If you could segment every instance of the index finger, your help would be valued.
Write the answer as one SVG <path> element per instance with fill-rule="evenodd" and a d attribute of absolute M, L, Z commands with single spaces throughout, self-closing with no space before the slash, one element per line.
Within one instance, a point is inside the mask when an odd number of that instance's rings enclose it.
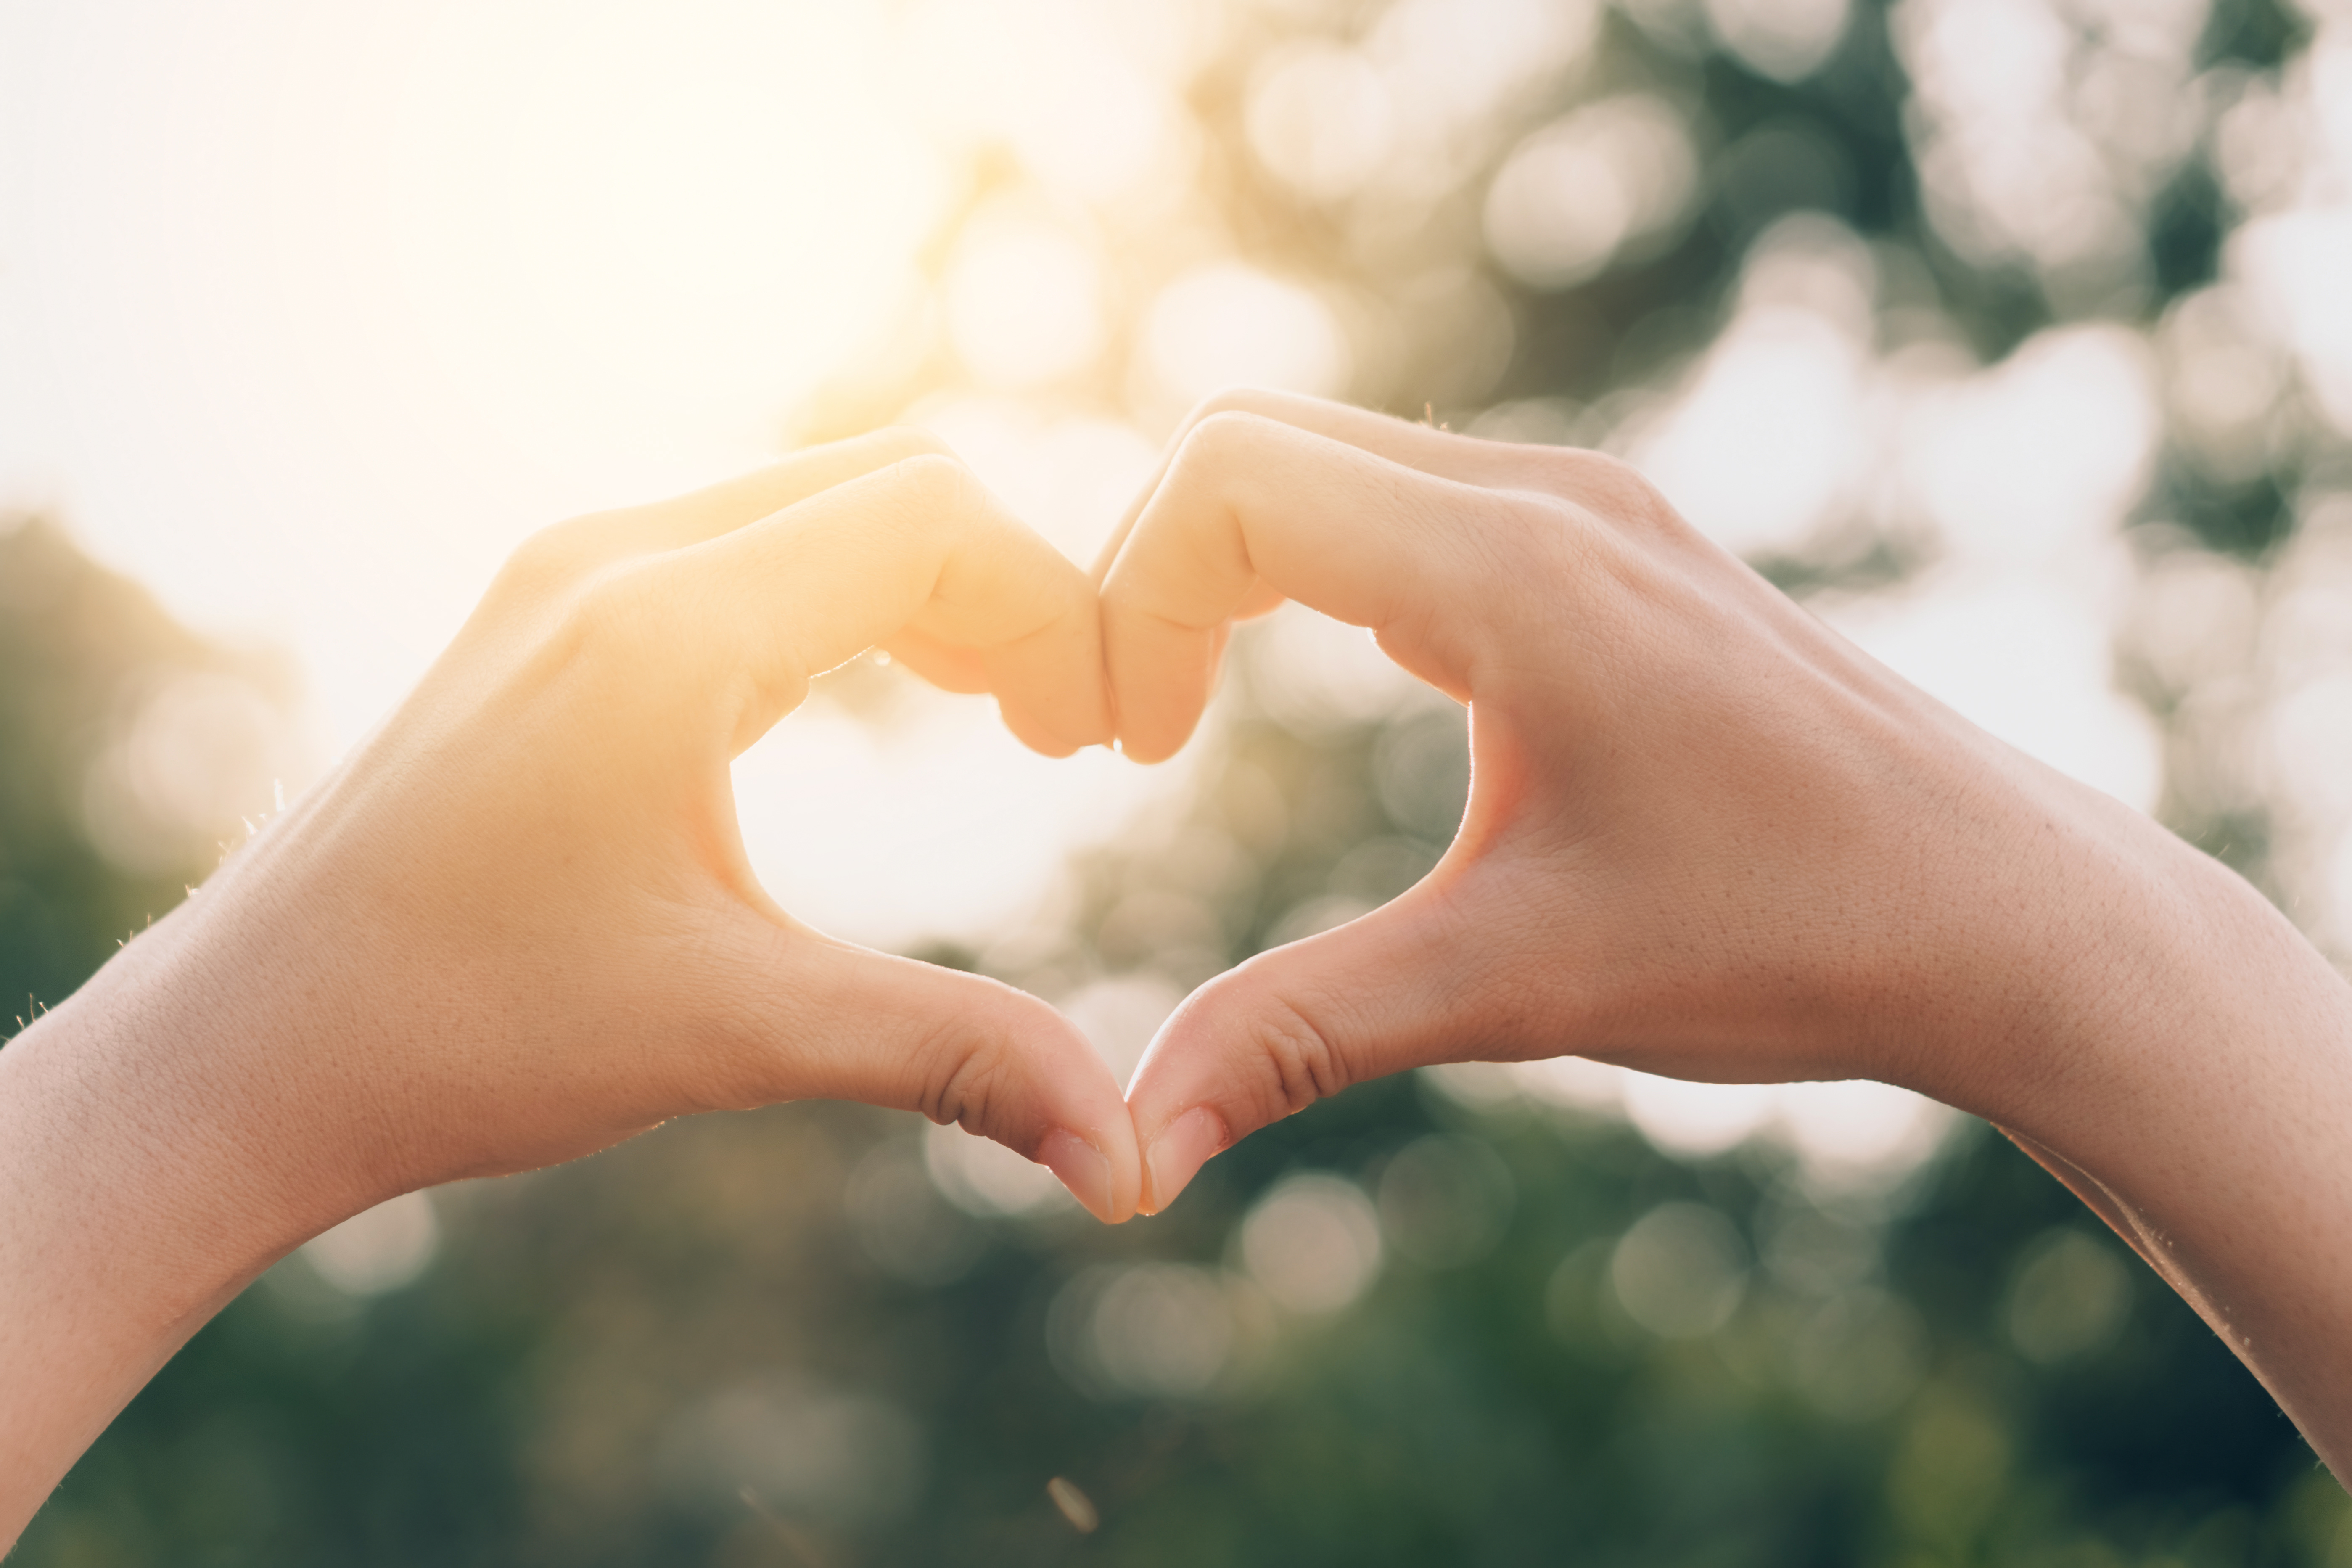
<path fill-rule="evenodd" d="M 792 453 L 768 465 L 666 500 L 596 516 L 620 542 L 641 552 L 683 548 L 757 521 L 827 489 L 898 462 L 929 456 L 951 456 L 944 443 L 926 431 L 893 426 Z"/>
<path fill-rule="evenodd" d="M 809 679 L 908 628 L 942 646 L 971 653 L 1014 732 L 1034 748 L 1057 755 L 1110 738 L 1092 584 L 1051 544 L 1019 522 L 952 458 L 924 456 L 904 459 L 818 493 L 755 523 L 654 559 L 644 569 L 673 636 L 693 639 L 721 660 L 750 672 L 761 695 L 738 742 L 744 744 L 799 701 Z"/>
<path fill-rule="evenodd" d="M 1386 651 L 1409 671 L 1466 701 L 1475 647 L 1484 642 L 1469 601 L 1497 583 L 1486 521 L 1531 500 L 1422 471 L 1339 440 L 1256 415 L 1221 411 L 1196 424 L 1142 508 L 1101 589 L 1104 653 L 1122 747 L 1140 761 L 1157 761 L 1181 747 L 1208 700 L 1222 629 L 1262 581 L 1287 597 L 1374 633 Z"/>
<path fill-rule="evenodd" d="M 1220 393 L 1192 411 L 1171 439 L 1160 465 L 1109 536 L 1091 567 L 1095 582 L 1103 583 L 1127 539 L 1196 426 L 1222 414 L 1253 415 L 1334 440 L 1438 478 L 1487 487 L 1525 484 L 1541 458 L 1542 448 L 1472 437 L 1347 405 L 1288 392 L 1240 388 Z"/>

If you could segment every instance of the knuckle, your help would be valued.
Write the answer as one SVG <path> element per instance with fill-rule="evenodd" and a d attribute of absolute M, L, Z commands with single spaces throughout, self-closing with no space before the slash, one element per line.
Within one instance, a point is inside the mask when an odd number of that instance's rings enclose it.
<path fill-rule="evenodd" d="M 1544 454 L 1554 462 L 1564 475 L 1586 488 L 1605 489 L 1647 484 L 1636 469 L 1620 457 L 1596 448 L 1571 447 L 1544 447 Z"/>
<path fill-rule="evenodd" d="M 1498 494 L 1475 528 L 1462 532 L 1459 552 L 1447 562 L 1457 588 L 1494 595 L 1491 609 L 1475 636 L 1504 640 L 1532 634 L 1534 623 L 1551 624 L 1562 601 L 1583 603 L 1605 584 L 1619 580 L 1628 561 L 1645 553 L 1626 532 L 1579 504 L 1550 494 L 1517 491 Z"/>
<path fill-rule="evenodd" d="M 1346 1089 L 1352 1080 L 1345 1058 L 1329 1034 L 1293 1003 L 1279 1000 L 1253 1024 L 1258 1059 L 1264 1064 L 1264 1089 L 1267 1101 L 1278 1107 L 1273 1117 L 1289 1115 Z"/>
<path fill-rule="evenodd" d="M 1203 415 L 1187 428 L 1168 466 L 1160 493 L 1194 500 L 1212 499 L 1231 491 L 1265 463 L 1268 445 L 1286 426 L 1269 416 L 1236 407 L 1226 407 Z"/>
<path fill-rule="evenodd" d="M 997 1130 L 1009 1097 L 1005 1042 L 991 1028 L 976 1032 L 968 1022 L 936 1032 L 920 1056 L 923 1065 L 919 1077 L 917 1110 L 934 1123 L 960 1125 L 969 1131 L 987 1136 Z"/>
<path fill-rule="evenodd" d="M 976 505 L 977 482 L 960 460 L 945 455 L 926 453 L 900 459 L 883 470 L 884 483 L 856 521 L 866 548 L 891 560 L 909 560 L 937 553 Z"/>
<path fill-rule="evenodd" d="M 1279 405 L 1279 395 L 1252 386 L 1234 386 L 1221 389 L 1203 399 L 1195 408 L 1186 424 L 1197 425 L 1222 414 L 1234 413 L 1270 416 Z"/>
<path fill-rule="evenodd" d="M 1196 422 L 1185 443 L 1188 447 L 1197 445 L 1225 445 L 1239 442 L 1255 442 L 1263 439 L 1273 421 L 1272 416 L 1255 408 L 1236 406 L 1222 408 Z"/>
<path fill-rule="evenodd" d="M 1625 460 L 1601 451 L 1562 447 L 1550 456 L 1559 493 L 1612 522 L 1653 528 L 1680 525 L 1679 514 L 1648 479 Z"/>
<path fill-rule="evenodd" d="M 608 652 L 633 661 L 661 644 L 661 606 L 666 595 L 655 574 L 641 569 L 610 572 L 596 577 L 573 597 L 569 618 L 576 640 L 584 650 Z"/>
<path fill-rule="evenodd" d="M 959 489 L 970 480 L 970 470 L 956 458 L 941 450 L 912 453 L 897 460 L 891 467 L 908 482 L 923 489 Z"/>
<path fill-rule="evenodd" d="M 615 528 L 615 514 L 594 513 L 543 527 L 529 536 L 512 552 L 499 571 L 496 586 L 506 594 L 537 597 L 558 591 L 593 570 L 607 554 L 606 542 Z"/>
<path fill-rule="evenodd" d="M 1237 408 L 1220 410 L 1196 422 L 1187 434 L 1171 466 L 1171 479 L 1181 476 L 1196 480 L 1202 469 L 1222 474 L 1232 470 L 1234 464 L 1248 454 L 1264 448 L 1276 422 L 1265 415 Z"/>
<path fill-rule="evenodd" d="M 1516 581 L 1541 581 L 1573 564 L 1579 542 L 1573 510 L 1551 494 L 1508 492 L 1501 495 L 1477 535 L 1481 569 L 1507 574 Z"/>
<path fill-rule="evenodd" d="M 963 462 L 944 452 L 926 452 L 908 456 L 891 464 L 889 471 L 900 489 L 900 499 L 907 521 L 927 528 L 965 510 L 976 496 L 977 481 Z"/>

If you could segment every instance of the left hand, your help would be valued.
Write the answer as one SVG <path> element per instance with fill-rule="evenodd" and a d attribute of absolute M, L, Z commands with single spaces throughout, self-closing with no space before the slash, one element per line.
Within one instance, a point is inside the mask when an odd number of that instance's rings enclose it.
<path fill-rule="evenodd" d="M 810 677 L 893 638 L 909 661 L 967 689 L 993 690 L 1014 733 L 1057 756 L 1108 737 L 1092 595 L 1086 579 L 923 436 L 886 432 L 813 451 L 698 496 L 562 524 L 524 545 L 410 700 L 347 763 L 141 944 L 133 972 L 168 984 L 181 1013 L 224 1025 L 188 1074 L 152 1065 L 188 1094 L 197 1124 L 239 1129 L 275 1152 L 303 1231 L 398 1190 L 567 1160 L 680 1113 L 821 1096 L 921 1110 L 1047 1160 L 1105 1219 L 1131 1212 L 1138 1177 L 1128 1119 L 1110 1073 L 1051 1007 L 1001 984 L 834 942 L 798 923 L 769 900 L 749 868 L 735 825 L 729 762 L 803 698 Z"/>
<path fill-rule="evenodd" d="M 415 693 L 352 756 L 77 994 L 0 1055 L 0 1550 L 72 1458 L 184 1337 L 268 1262 L 352 1214 L 414 1187 L 570 1160 L 683 1113 L 809 1097 L 856 1099 L 959 1122 L 1049 1165 L 1099 1217 L 1118 1221 L 1136 1209 L 1140 1167 L 1119 1087 L 1086 1039 L 1047 1005 L 996 983 L 838 942 L 793 921 L 753 879 L 736 827 L 730 761 L 804 697 L 810 676 L 894 637 L 916 666 L 995 693 L 1014 732 L 1056 755 L 1108 737 L 1094 590 L 1082 574 L 1004 511 L 929 438 L 891 431 L 805 454 L 681 500 L 579 519 L 529 541 Z"/>

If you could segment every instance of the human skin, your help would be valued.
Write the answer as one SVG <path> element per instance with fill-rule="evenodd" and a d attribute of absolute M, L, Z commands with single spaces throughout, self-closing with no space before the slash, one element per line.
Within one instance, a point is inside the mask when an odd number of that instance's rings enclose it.
<path fill-rule="evenodd" d="M 184 1339 L 278 1257 L 375 1202 L 432 1184 L 541 1166 L 588 1153 L 681 1113 L 822 1096 L 922 1110 L 1046 1163 L 1105 1220 L 1134 1212 L 1140 1171 L 1119 1088 L 1084 1037 L 1047 1005 L 996 983 L 852 947 L 797 924 L 760 889 L 737 835 L 729 763 L 806 694 L 808 678 L 879 642 L 957 689 L 993 691 L 1013 731 L 1051 755 L 1108 739 L 1093 585 L 922 436 L 893 431 L 820 449 L 681 500 L 575 520 L 528 542 L 408 701 L 348 760 L 66 1002 L 0 1052 L 0 1552 L 74 1460 Z"/>
<path fill-rule="evenodd" d="M 1162 1210 L 1216 1150 L 1349 1085 L 1426 1063 L 1581 1056 L 1672 1076 L 1728 1082 L 1868 1078 L 1907 1087 L 1990 1120 L 2071 1186 L 2203 1315 L 2272 1392 L 2341 1480 L 2352 1478 L 2352 987 L 2245 881 L 2142 816 L 2000 743 L 1878 665 L 1689 526 L 1637 474 L 1595 453 L 1489 443 L 1302 398 L 1244 393 L 1203 408 L 1097 566 L 1119 742 L 1142 762 L 1174 752 L 1202 710 L 1231 622 L 1290 598 L 1370 631 L 1391 659 L 1470 708 L 1472 788 L 1456 840 L 1425 880 L 1361 920 L 1251 960 L 1195 991 L 1157 1037 L 1129 1089 L 1146 1167 L 1144 1211 Z"/>
<path fill-rule="evenodd" d="M 1592 454 L 1486 444 L 1306 400 L 1250 394 L 1204 409 L 1105 557 L 1100 595 L 919 437 L 891 434 L 824 449 L 697 498 L 565 524 L 525 548 L 408 704 L 328 781 L 0 1058 L 0 1538 L 9 1542 L 71 1460 L 187 1335 L 275 1257 L 372 1202 L 436 1181 L 552 1163 L 686 1111 L 824 1094 L 924 1110 L 1045 1160 L 1105 1219 L 1165 1207 L 1217 1148 L 1351 1082 L 1434 1061 L 1577 1055 L 1725 1081 L 1872 1076 L 1992 1119 L 2094 1205 L 2245 1357 L 2341 1477 L 2352 1457 L 2352 990 L 2251 888 L 2140 816 L 2003 747 L 1878 667 L 1694 531 L 1631 472 Z M 1013 731 L 1055 754 L 1117 733 L 1140 761 L 1172 753 L 1198 721 L 1232 620 L 1286 595 L 1370 629 L 1401 665 L 1472 707 L 1473 792 L 1458 840 L 1425 882 L 1362 921 L 1258 958 L 1196 992 L 1154 1042 L 1125 1103 L 1083 1038 L 1043 1005 L 1001 986 L 847 947 L 796 925 L 759 891 L 735 834 L 726 762 L 801 698 L 807 676 L 878 640 L 951 689 L 994 691 Z"/>

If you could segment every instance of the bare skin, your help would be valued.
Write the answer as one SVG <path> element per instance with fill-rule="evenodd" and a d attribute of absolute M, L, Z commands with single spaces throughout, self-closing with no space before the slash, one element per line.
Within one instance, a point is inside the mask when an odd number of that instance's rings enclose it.
<path fill-rule="evenodd" d="M 1259 956 L 1196 991 L 1165 1026 L 1129 1086 L 1151 1213 L 1166 1206 L 1217 1149 L 1349 1084 L 1427 1063 L 1578 1056 L 1718 1082 L 1870 1078 L 1908 1087 L 1991 1120 L 2072 1186 L 2205 1316 L 2278 1399 L 2340 1479 L 2352 1478 L 2352 988 L 2251 886 L 2143 816 L 1996 742 L 1869 658 L 1691 528 L 1637 475 L 1599 454 L 1486 443 L 1299 397 L 1244 393 L 1197 414 L 1102 563 L 1105 644 L 1123 746 L 1143 761 L 1176 751 L 1198 720 L 1232 621 L 1291 598 L 1371 631 L 1392 659 L 1471 709 L 1473 785 L 1457 841 L 1421 885 L 1350 925 Z"/>
<path fill-rule="evenodd" d="M 2329 1241 L 2352 1231 L 2352 989 L 2250 887 L 2137 815 L 1994 742 L 1862 655 L 1690 529 L 1637 476 L 1595 455 L 1482 443 L 1300 398 L 1244 394 L 1202 411 L 1088 584 L 919 438 L 894 433 L 825 448 L 695 498 L 563 525 L 524 549 L 410 702 L 342 769 L 0 1059 L 0 1541 L 10 1541 L 71 1461 L 184 1338 L 272 1259 L 353 1212 L 417 1185 L 573 1158 L 680 1112 L 807 1096 L 852 1097 L 958 1121 L 1049 1164 L 1106 1220 L 1164 1207 L 1218 1148 L 1349 1083 L 1430 1062 L 1580 1055 L 1690 1077 L 1738 1080 L 1874 1077 L 1996 1121 L 2094 1205 L 2216 1325 L 2343 1478 L 2352 1458 L 2352 1258 Z M 1051 1008 L 1002 986 L 848 947 L 797 925 L 758 889 L 735 833 L 726 763 L 801 699 L 808 676 L 879 641 L 951 689 L 993 691 L 1014 732 L 1052 754 L 1110 737 L 1146 762 L 1172 753 L 1199 720 L 1232 622 L 1288 596 L 1374 631 L 1391 658 L 1472 708 L 1473 796 L 1456 843 L 1424 883 L 1360 921 L 1255 959 L 1198 991 L 1161 1031 L 1123 1104 L 1102 1063 Z"/>
<path fill-rule="evenodd" d="M 278 1256 L 372 1204 L 429 1184 L 544 1165 L 590 1152 L 678 1114 L 812 1097 L 856 1099 L 961 1122 L 1049 1165 L 1105 1220 L 1134 1212 L 1140 1170 L 1118 1084 L 1079 1033 L 1046 1005 L 995 983 L 847 946 L 799 925 L 766 898 L 743 858 L 730 785 L 730 760 L 803 698 L 809 676 L 882 642 L 959 688 L 993 689 L 1013 731 L 1053 755 L 1108 738 L 1092 585 L 924 437 L 891 432 L 810 452 L 706 493 L 562 525 L 525 545 L 409 701 L 343 765 L 70 999 L 0 1054 L 0 1546 L 12 1542 L 68 1467 L 184 1340 Z"/>

